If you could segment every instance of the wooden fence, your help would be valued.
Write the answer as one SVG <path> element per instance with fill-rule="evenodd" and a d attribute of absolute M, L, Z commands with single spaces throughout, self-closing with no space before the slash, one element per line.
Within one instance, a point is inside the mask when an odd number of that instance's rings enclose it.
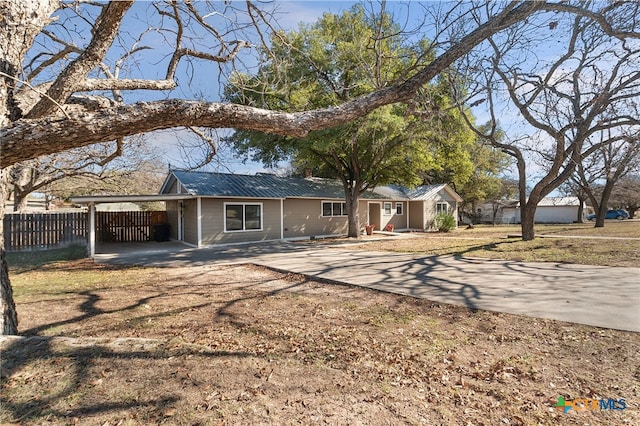
<path fill-rule="evenodd" d="M 39 250 L 63 247 L 76 244 L 83 245 L 87 244 L 88 216 L 87 212 L 76 212 L 72 213 L 39 213 L 17 214 L 6 214 L 4 218 L 4 228 L 5 250 L 10 251 L 18 251 Z"/>
<path fill-rule="evenodd" d="M 167 215 L 165 211 L 131 211 L 127 212 L 96 212 L 96 237 L 99 242 L 139 242 L 150 241 L 156 238 L 155 232 L 156 226 L 167 222 Z"/>
<path fill-rule="evenodd" d="M 19 251 L 42 250 L 65 247 L 72 245 L 86 245 L 88 241 L 88 212 L 75 212 L 73 213 L 46 213 L 6 214 L 4 218 L 4 229 L 5 247 L 7 251 Z M 165 211 L 130 211 L 128 212 L 96 212 L 96 238 L 98 242 L 139 242 L 150 241 L 156 238 L 156 225 L 167 223 L 167 215 Z"/>

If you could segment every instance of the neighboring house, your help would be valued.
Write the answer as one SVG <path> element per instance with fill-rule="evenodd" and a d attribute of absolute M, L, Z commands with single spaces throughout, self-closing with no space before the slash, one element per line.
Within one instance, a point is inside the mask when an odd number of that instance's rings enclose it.
<path fill-rule="evenodd" d="M 346 235 L 348 228 L 343 187 L 339 181 L 325 179 L 280 177 L 270 174 L 243 175 L 203 172 L 171 171 L 160 189 L 160 196 L 165 195 L 169 198 L 166 202 L 171 238 L 189 243 L 198 247 L 233 243 Z M 375 230 L 383 230 L 389 223 L 397 230 L 432 230 L 435 215 L 440 212 L 446 212 L 457 218 L 458 204 L 463 200 L 447 185 L 430 185 L 410 189 L 398 186 L 379 187 L 362 195 L 359 204 L 360 221 L 363 227 L 367 224 L 375 225 Z"/>
<path fill-rule="evenodd" d="M 535 219 L 535 223 L 572 223 L 578 221 L 578 214 L 580 206 L 580 200 L 576 197 L 546 197 L 541 200 L 536 208 Z M 484 203 L 478 207 L 477 212 L 480 218 L 478 222 L 483 223 L 494 223 L 494 213 L 495 215 L 495 223 L 500 223 L 505 224 L 521 222 L 521 214 L 520 203 L 516 200 L 510 200 L 497 203 Z"/>

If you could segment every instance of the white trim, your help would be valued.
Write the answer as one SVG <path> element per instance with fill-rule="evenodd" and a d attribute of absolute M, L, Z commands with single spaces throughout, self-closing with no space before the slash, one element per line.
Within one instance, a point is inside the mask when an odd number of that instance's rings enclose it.
<path fill-rule="evenodd" d="M 180 241 L 184 241 L 184 203 L 183 201 L 179 201 L 178 206 L 178 213 L 177 234 L 177 240 Z"/>
<path fill-rule="evenodd" d="M 222 215 L 223 219 L 223 232 L 226 233 L 258 232 L 264 231 L 263 221 L 264 217 L 264 210 L 262 202 L 246 202 L 242 203 L 238 202 L 224 202 Z M 226 209 L 227 205 L 231 205 L 236 206 L 240 205 L 243 206 L 242 213 L 243 214 L 242 221 L 242 225 L 243 229 L 239 230 L 227 230 Z M 245 209 L 247 205 L 252 206 L 260 206 L 260 229 L 245 229 Z"/>
<path fill-rule="evenodd" d="M 321 213 L 320 217 L 325 218 L 339 217 L 343 217 L 348 216 L 348 214 L 346 206 L 346 201 L 339 200 L 341 201 L 323 199 L 320 203 L 320 207 Z M 332 214 L 328 216 L 324 214 L 324 206 L 323 208 L 324 203 L 329 203 L 331 204 Z M 337 203 L 341 204 L 341 214 L 339 215 L 334 215 L 333 212 L 333 204 L 334 204 Z"/>
<path fill-rule="evenodd" d="M 95 226 L 96 228 L 95 211 L 96 211 L 94 203 L 90 203 L 88 207 L 89 207 L 89 221 L 88 225 L 89 229 L 89 255 L 92 259 L 95 255 L 96 251 L 96 239 Z"/>
<path fill-rule="evenodd" d="M 451 205 L 446 201 L 437 201 L 435 204 L 435 214 L 437 215 L 444 212 L 439 212 L 438 210 L 438 206 L 445 205 L 446 205 L 446 214 L 452 214 L 450 213 Z"/>
<path fill-rule="evenodd" d="M 201 197 L 196 198 L 197 216 L 197 247 L 201 247 L 202 243 L 202 201 Z"/>
<path fill-rule="evenodd" d="M 382 203 L 382 215 L 387 216 L 391 216 L 394 214 L 393 211 L 393 202 L 389 201 L 386 201 Z M 386 212 L 386 205 L 388 205 L 390 206 L 389 211 L 389 213 Z"/>
<path fill-rule="evenodd" d="M 395 215 L 402 216 L 400 215 L 404 215 L 404 202 L 395 202 Z M 398 207 L 399 204 L 401 208 L 401 213 L 397 213 Z"/>
<path fill-rule="evenodd" d="M 88 204 L 92 203 L 96 204 L 107 203 L 134 202 L 133 203 L 139 202 L 164 201 L 172 201 L 190 199 L 196 198 L 196 196 L 188 194 L 152 194 L 148 195 L 113 195 L 91 196 L 77 196 L 71 197 L 71 202 L 78 204 Z"/>

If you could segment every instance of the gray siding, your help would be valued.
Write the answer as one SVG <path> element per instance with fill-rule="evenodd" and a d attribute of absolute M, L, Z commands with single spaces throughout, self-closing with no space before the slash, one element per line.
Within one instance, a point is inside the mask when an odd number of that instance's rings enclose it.
<path fill-rule="evenodd" d="M 190 200 L 184 200 L 184 208 L 183 212 L 184 216 L 184 241 L 194 245 L 198 245 L 197 224 L 197 204 L 196 200 Z"/>
<path fill-rule="evenodd" d="M 166 204 L 167 217 L 170 228 L 170 238 L 176 240 L 178 237 L 179 203 L 181 202 L 175 201 L 167 201 Z"/>
<path fill-rule="evenodd" d="M 280 228 L 281 224 L 280 217 L 280 200 L 264 199 L 212 199 L 202 198 L 202 245 L 208 245 L 237 243 L 280 239 L 281 235 Z M 225 203 L 240 204 L 262 204 L 262 230 L 233 231 L 225 232 Z"/>
<path fill-rule="evenodd" d="M 322 201 L 344 202 L 340 200 L 297 199 L 286 199 L 284 202 L 284 237 L 288 238 L 346 234 L 348 225 L 347 216 L 322 217 Z"/>
<path fill-rule="evenodd" d="M 451 195 L 442 189 L 432 200 L 425 201 L 424 218 L 424 227 L 423 229 L 427 230 L 434 229 L 434 221 L 436 214 L 436 207 L 437 203 L 445 202 L 450 206 L 448 211 L 455 219 L 457 225 L 458 213 L 458 209 L 457 202 Z"/>

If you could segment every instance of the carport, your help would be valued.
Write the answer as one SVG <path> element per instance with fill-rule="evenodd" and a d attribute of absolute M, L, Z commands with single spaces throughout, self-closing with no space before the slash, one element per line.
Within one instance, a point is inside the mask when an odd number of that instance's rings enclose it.
<path fill-rule="evenodd" d="M 129 202 L 133 203 L 177 201 L 196 198 L 196 196 L 189 194 L 153 194 L 149 195 L 109 195 L 87 196 L 81 196 L 71 197 L 71 201 L 76 204 L 82 205 L 88 207 L 88 235 L 89 255 L 94 258 L 96 251 L 96 206 L 100 204 L 119 203 Z"/>

